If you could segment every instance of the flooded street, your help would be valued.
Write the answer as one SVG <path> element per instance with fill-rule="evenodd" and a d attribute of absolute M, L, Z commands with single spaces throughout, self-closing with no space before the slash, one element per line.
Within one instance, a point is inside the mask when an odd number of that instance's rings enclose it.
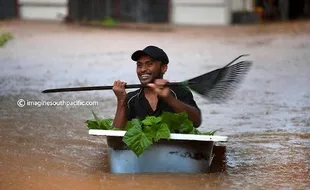
<path fill-rule="evenodd" d="M 27 22 L 0 22 L 0 32 L 11 32 L 14 37 L 0 51 L 0 189 L 198 189 L 310 189 L 310 22 L 287 23 L 270 25 L 193 28 L 176 27 L 169 31 L 145 31 L 90 28 L 53 23 Z M 98 136 L 90 136 L 85 121 L 92 118 L 92 110 L 105 119 L 114 117 L 116 100 L 112 91 L 99 91 L 41 94 L 42 89 L 84 86 L 111 85 L 118 79 L 131 83 L 139 83 L 135 70 L 135 63 L 129 58 L 133 52 L 151 44 L 161 47 L 167 52 L 170 60 L 168 71 L 164 77 L 170 81 L 183 81 L 223 66 L 241 54 L 251 54 L 245 60 L 252 60 L 254 64 L 245 81 L 226 104 L 212 104 L 195 93 L 195 98 L 203 113 L 203 123 L 199 131 L 217 130 L 216 135 L 229 136 L 229 142 L 220 144 L 226 146 L 227 171 L 208 174 L 163 174 L 121 175 L 109 174 L 106 139 Z M 31 106 L 17 107 L 17 101 L 21 99 L 28 101 L 91 101 L 99 104 L 91 106 Z"/>

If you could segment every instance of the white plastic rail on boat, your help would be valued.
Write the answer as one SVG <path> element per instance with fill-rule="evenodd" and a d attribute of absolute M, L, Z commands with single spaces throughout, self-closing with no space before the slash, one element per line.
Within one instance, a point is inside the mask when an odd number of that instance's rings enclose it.
<path fill-rule="evenodd" d="M 187 134 L 181 134 L 171 133 L 170 135 L 170 139 L 179 140 L 185 140 L 204 141 L 212 141 L 216 142 L 223 141 L 227 141 L 229 137 L 225 136 L 211 136 L 205 135 Z M 109 136 L 122 137 L 125 135 L 126 131 L 105 130 L 95 129 L 90 129 L 89 132 L 90 135 L 94 135 Z"/>

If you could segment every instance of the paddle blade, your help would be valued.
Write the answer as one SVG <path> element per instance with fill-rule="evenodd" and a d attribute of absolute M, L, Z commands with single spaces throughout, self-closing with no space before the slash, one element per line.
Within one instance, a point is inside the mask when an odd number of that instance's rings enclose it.
<path fill-rule="evenodd" d="M 235 64 L 218 69 L 192 79 L 188 80 L 188 86 L 194 91 L 200 94 L 212 102 L 221 103 L 226 101 L 232 94 L 238 87 L 238 86 L 243 80 L 246 75 L 250 69 L 252 65 L 252 61 L 243 61 Z"/>

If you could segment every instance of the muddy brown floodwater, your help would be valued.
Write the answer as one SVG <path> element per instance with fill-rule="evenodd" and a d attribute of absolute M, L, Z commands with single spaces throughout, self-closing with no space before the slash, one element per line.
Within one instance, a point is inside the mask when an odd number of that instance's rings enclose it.
<path fill-rule="evenodd" d="M 13 33 L 14 39 L 8 42 L 5 47 L 0 48 L 0 167 L 0 189 L 225 189 L 310 189 L 310 22 L 303 22 L 250 26 L 241 26 L 193 28 L 177 27 L 170 31 L 145 31 L 90 28 L 53 23 L 11 21 L 0 23 L 0 31 L 7 31 Z M 132 83 L 138 82 L 135 72 L 135 67 L 130 58 L 132 52 L 151 44 L 158 45 L 166 50 L 171 60 L 166 78 L 172 82 L 190 78 L 222 66 L 241 54 L 252 54 L 245 59 L 254 61 L 253 68 L 240 88 L 226 104 L 212 104 L 195 94 L 196 99 L 203 113 L 203 123 L 199 130 L 218 130 L 217 134 L 228 136 L 230 141 L 220 144 L 226 146 L 226 171 L 207 174 L 161 174 L 121 175 L 109 174 L 107 159 L 107 147 L 105 137 L 89 136 L 85 121 L 92 118 L 91 111 L 95 111 L 103 118 L 113 117 L 116 102 L 112 91 L 46 94 L 39 93 L 44 89 L 51 88 L 96 85 L 111 85 L 117 78 Z M 30 106 L 18 107 L 16 102 L 20 99 L 27 101 L 98 101 L 98 106 Z"/>

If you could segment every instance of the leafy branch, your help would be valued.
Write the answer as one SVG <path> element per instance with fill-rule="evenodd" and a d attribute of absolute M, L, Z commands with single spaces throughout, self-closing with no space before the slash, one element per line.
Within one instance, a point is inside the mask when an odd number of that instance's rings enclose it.
<path fill-rule="evenodd" d="M 1 34 L 0 37 L 0 47 L 4 46 L 9 40 L 13 39 L 13 37 L 11 33 L 6 32 L 6 33 Z"/>

